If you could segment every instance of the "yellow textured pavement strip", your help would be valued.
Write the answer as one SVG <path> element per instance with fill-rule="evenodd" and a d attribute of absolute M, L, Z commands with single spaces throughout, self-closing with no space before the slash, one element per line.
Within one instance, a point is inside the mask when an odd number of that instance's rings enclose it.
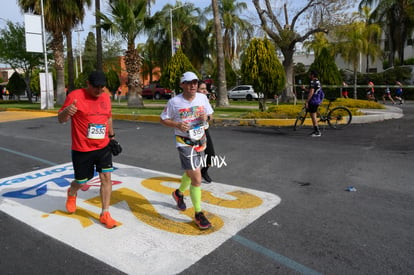
<path fill-rule="evenodd" d="M 56 113 L 29 111 L 31 112 L 23 111 L 7 111 L 3 112 L 0 112 L 0 123 L 3 122 L 32 119 L 48 117 L 56 116 L 57 114 Z"/>

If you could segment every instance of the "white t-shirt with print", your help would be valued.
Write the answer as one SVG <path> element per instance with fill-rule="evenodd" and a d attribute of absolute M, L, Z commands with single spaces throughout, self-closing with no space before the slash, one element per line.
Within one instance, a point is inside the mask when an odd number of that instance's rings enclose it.
<path fill-rule="evenodd" d="M 202 115 L 204 113 L 210 116 L 214 112 L 212 108 L 206 95 L 197 92 L 195 98 L 191 101 L 186 100 L 182 93 L 170 99 L 161 114 L 161 119 L 164 120 L 169 119 L 178 122 L 186 122 L 192 127 L 198 126 L 203 124 Z M 189 134 L 187 132 L 183 132 L 176 128 L 175 129 L 175 135 L 185 137 L 189 137 Z"/>

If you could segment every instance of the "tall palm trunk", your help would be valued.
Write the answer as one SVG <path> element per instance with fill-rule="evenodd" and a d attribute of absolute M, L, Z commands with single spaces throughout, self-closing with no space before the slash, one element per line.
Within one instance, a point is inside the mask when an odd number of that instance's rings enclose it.
<path fill-rule="evenodd" d="M 72 36 L 72 32 L 70 31 L 66 34 L 67 54 L 67 60 L 68 80 L 67 91 L 69 92 L 75 89 L 74 80 L 75 76 L 74 75 L 74 60 L 73 53 Z"/>
<path fill-rule="evenodd" d="M 218 99 L 216 103 L 217 107 L 223 106 L 227 106 L 229 105 L 227 93 L 226 77 L 225 66 L 225 61 L 223 45 L 224 45 L 223 41 L 221 25 L 220 16 L 218 6 L 218 0 L 212 0 L 212 4 L 214 17 L 214 22 L 216 38 L 217 57 L 218 79 Z"/>
<path fill-rule="evenodd" d="M 56 81 L 57 85 L 56 90 L 56 104 L 59 105 L 63 105 L 64 102 L 66 97 L 65 89 L 64 68 L 64 56 L 63 35 L 60 33 L 53 35 L 53 40 L 51 44 L 51 47 L 53 51 L 54 55 L 54 59 L 55 65 L 54 65 L 56 72 Z"/>
<path fill-rule="evenodd" d="M 142 90 L 140 80 L 140 65 L 141 61 L 140 61 L 138 53 L 134 46 L 134 40 L 132 43 L 128 43 L 128 49 L 125 56 L 125 63 L 128 75 L 128 106 L 133 107 L 143 107 Z"/>
<path fill-rule="evenodd" d="M 96 70 L 102 71 L 103 69 L 103 63 L 102 44 L 102 39 L 101 28 L 99 27 L 100 21 L 100 20 L 97 16 L 95 17 L 96 23 L 96 36 L 97 56 Z M 95 11 L 97 15 L 100 11 L 100 0 L 95 0 Z"/>

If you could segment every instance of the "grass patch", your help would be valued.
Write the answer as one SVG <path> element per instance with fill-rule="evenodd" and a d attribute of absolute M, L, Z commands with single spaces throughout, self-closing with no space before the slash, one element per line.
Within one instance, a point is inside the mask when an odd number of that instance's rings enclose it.
<path fill-rule="evenodd" d="M 230 101 L 230 106 L 226 107 L 214 107 L 216 102 L 210 102 L 214 108 L 214 118 L 228 118 L 232 119 L 239 118 L 247 118 L 280 119 L 295 118 L 297 114 L 301 109 L 303 105 L 301 102 L 296 105 L 290 104 L 280 104 L 278 105 L 267 103 L 268 110 L 265 112 L 258 111 L 258 101 Z M 153 115 L 158 116 L 161 114 L 168 100 L 144 100 L 144 107 L 142 108 L 128 107 L 125 100 L 119 103 L 116 101 L 112 101 L 112 110 L 113 114 Z M 384 105 L 375 102 L 364 100 L 345 99 L 339 98 L 331 104 L 331 108 L 338 106 L 345 106 L 349 108 L 353 115 L 362 115 L 357 109 L 385 109 Z M 40 110 L 40 103 L 31 103 L 23 101 L 0 101 L 0 110 L 4 110 L 8 108 L 24 109 L 29 110 Z M 324 112 L 329 101 L 325 100 L 319 110 Z M 56 106 L 51 110 L 58 111 L 60 106 Z M 156 106 L 147 106 L 152 104 Z"/>
<path fill-rule="evenodd" d="M 251 111 L 242 116 L 242 118 L 251 119 L 255 118 L 268 119 L 289 119 L 295 118 L 302 108 L 303 104 L 301 103 L 296 105 L 290 104 L 268 105 L 267 104 L 268 108 L 266 112 L 255 111 Z M 354 115 L 363 115 L 358 109 L 386 109 L 383 105 L 379 103 L 365 100 L 359 100 L 339 98 L 331 103 L 330 110 L 338 106 L 344 106 L 350 109 L 351 113 Z M 329 102 L 328 100 L 324 100 L 322 104 L 319 109 L 319 112 L 325 112 Z"/>

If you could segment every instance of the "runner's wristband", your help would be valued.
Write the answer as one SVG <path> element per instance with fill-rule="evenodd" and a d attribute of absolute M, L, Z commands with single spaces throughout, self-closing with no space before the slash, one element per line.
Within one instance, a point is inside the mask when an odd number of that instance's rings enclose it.
<path fill-rule="evenodd" d="M 109 138 L 111 138 L 115 137 L 115 133 L 112 135 L 108 135 Z"/>

